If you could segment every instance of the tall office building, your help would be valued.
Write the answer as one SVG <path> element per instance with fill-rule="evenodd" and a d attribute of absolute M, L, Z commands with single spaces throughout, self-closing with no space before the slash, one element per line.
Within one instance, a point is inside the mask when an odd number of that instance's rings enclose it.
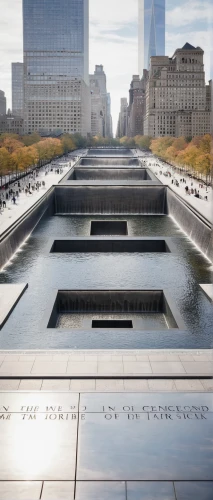
<path fill-rule="evenodd" d="M 148 78 L 148 71 L 144 69 L 143 73 L 143 77 L 140 79 L 139 75 L 133 75 L 133 77 L 130 85 L 129 96 L 128 122 L 128 129 L 127 134 L 129 137 L 133 137 L 137 135 L 144 135 L 144 124 L 146 105 L 146 85 Z"/>
<path fill-rule="evenodd" d="M 103 65 L 97 65 L 96 64 L 94 74 L 90 75 L 91 102 L 91 124 L 92 122 L 91 131 L 93 136 L 98 135 L 105 137 L 111 137 L 112 133 L 111 130 L 112 126 L 111 113 L 111 100 L 110 95 L 107 91 L 107 82 L 106 75 L 103 68 Z"/>
<path fill-rule="evenodd" d="M 125 136 L 127 136 L 127 132 L 128 116 L 128 103 L 127 98 L 121 98 L 120 103 L 120 111 L 118 121 L 116 137 L 121 138 Z"/>
<path fill-rule="evenodd" d="M 144 122 L 144 134 L 153 137 L 169 136 L 176 137 L 182 136 L 187 137 L 201 136 L 210 133 L 211 103 L 211 85 L 206 85 L 203 60 L 204 52 L 200 47 L 195 47 L 187 42 L 183 47 L 176 50 L 172 58 L 165 56 L 152 57 L 150 66 L 149 77 L 146 87 L 146 116 Z"/>
<path fill-rule="evenodd" d="M 165 55 L 165 0 L 138 0 L 139 9 L 138 36 L 138 46 L 139 68 L 139 74 L 142 75 L 143 73 L 143 69 L 149 69 L 150 56 L 161 56 Z"/>
<path fill-rule="evenodd" d="M 24 117 L 23 116 L 23 110 L 24 104 L 23 100 L 24 88 L 24 68 L 23 63 L 17 62 L 19 63 L 12 63 L 12 112 L 14 116 Z"/>
<path fill-rule="evenodd" d="M 6 113 L 6 99 L 5 94 L 1 89 L 0 92 L 0 115 L 5 115 Z"/>
<path fill-rule="evenodd" d="M 23 0 L 24 63 L 24 109 L 25 129 L 29 134 L 35 130 L 50 132 L 57 130 L 69 133 L 79 132 L 85 135 L 90 132 L 91 124 L 91 115 L 89 81 L 88 69 L 89 49 L 89 0 L 37 0 Z"/>

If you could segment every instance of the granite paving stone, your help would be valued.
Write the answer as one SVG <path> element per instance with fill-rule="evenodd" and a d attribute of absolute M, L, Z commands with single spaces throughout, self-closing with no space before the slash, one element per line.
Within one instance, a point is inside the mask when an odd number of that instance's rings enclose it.
<path fill-rule="evenodd" d="M 151 380 L 151 378 L 148 382 L 148 384 L 150 391 L 169 391 L 173 392 L 176 391 L 176 388 L 174 380 L 159 380 L 155 379 Z"/>
<path fill-rule="evenodd" d="M 135 482 L 127 481 L 127 500 L 177 500 L 175 496 L 174 486 L 172 482 L 157 482 L 159 481 L 152 482 L 148 481 L 142 482 Z"/>
<path fill-rule="evenodd" d="M 67 362 L 65 361 L 54 362 L 52 361 L 38 361 L 36 360 L 31 371 L 32 374 L 43 375 L 47 374 L 48 375 L 53 375 L 53 374 L 57 375 L 61 374 L 65 374 L 67 369 Z"/>
<path fill-rule="evenodd" d="M 101 482 L 97 481 L 93 482 L 81 481 L 77 482 L 76 489 L 76 495 L 75 500 L 126 500 L 126 491 L 125 482 Z"/>
<path fill-rule="evenodd" d="M 180 380 L 175 380 L 175 385 L 178 391 L 182 391 L 180 390 L 187 391 L 197 391 L 197 392 L 205 390 L 204 389 L 204 388 L 201 381 L 197 380 L 192 380 L 178 379 Z"/>
<path fill-rule="evenodd" d="M 100 379 L 96 379 L 96 391 L 105 392 L 103 391 L 119 392 L 124 390 L 124 384 L 123 380 L 114 380 L 104 379 L 106 380 Z"/>
<path fill-rule="evenodd" d="M 98 365 L 98 373 L 101 374 L 122 374 L 123 372 L 123 363 L 121 362 L 100 362 L 99 360 Z"/>
<path fill-rule="evenodd" d="M 153 373 L 160 374 L 166 374 L 170 373 L 175 374 L 185 374 L 186 372 L 182 363 L 177 361 L 165 362 L 159 362 L 155 361 L 157 362 L 151 362 L 151 365 Z"/>
<path fill-rule="evenodd" d="M 70 380 L 69 379 L 61 380 L 53 379 L 48 380 L 44 379 L 42 383 L 41 390 L 44 391 L 68 391 L 69 389 L 70 384 Z"/>
<path fill-rule="evenodd" d="M 124 362 L 124 373 L 127 374 L 151 374 L 152 372 L 151 364 L 148 362 Z"/>
<path fill-rule="evenodd" d="M 96 374 L 97 372 L 97 362 L 84 362 L 78 361 L 80 362 L 73 361 L 69 361 L 68 363 L 67 370 L 67 374 L 71 375 L 84 374 Z"/>
<path fill-rule="evenodd" d="M 144 379 L 140 380 L 134 379 L 124 379 L 124 390 L 128 392 L 138 392 L 136 391 L 145 392 L 149 392 L 149 389 L 148 380 Z"/>
<path fill-rule="evenodd" d="M 96 380 L 94 379 L 72 379 L 74 380 L 70 380 L 70 390 L 73 391 L 81 392 L 88 391 L 95 391 L 96 389 Z"/>
<path fill-rule="evenodd" d="M 213 363 L 209 361 L 203 362 L 205 361 L 201 361 L 197 362 L 184 362 L 182 363 L 184 367 L 186 373 L 200 375 L 209 374 L 213 375 Z"/>
<path fill-rule="evenodd" d="M 193 481 L 183 482 L 179 481 L 181 482 L 175 482 L 175 491 L 177 500 L 212 500 L 213 498 L 213 481 L 199 481 L 201 482 L 196 481 L 192 482 Z"/>
<path fill-rule="evenodd" d="M 0 390 L 16 390 L 18 389 L 20 384 L 20 380 L 16 379 L 0 379 Z"/>
<path fill-rule="evenodd" d="M 29 482 L 27 481 L 0 481 L 0 499 L 3 500 L 39 500 L 42 488 L 42 482 L 38 481 Z"/>
<path fill-rule="evenodd" d="M 213 379 L 203 379 L 202 378 L 201 383 L 203 386 L 205 390 L 212 391 L 213 393 Z"/>
<path fill-rule="evenodd" d="M 18 389 L 21 390 L 37 391 L 41 390 L 42 383 L 42 379 L 22 379 L 20 382 Z"/>
<path fill-rule="evenodd" d="M 9 375 L 7 376 L 14 375 L 29 375 L 31 372 L 33 366 L 33 362 L 29 362 L 25 361 L 20 363 L 17 361 L 18 362 L 7 361 L 5 360 L 2 364 L 0 368 L 0 375 Z"/>
<path fill-rule="evenodd" d="M 73 482 L 69 481 L 44 481 L 44 483 L 42 493 L 41 500 L 73 500 L 74 498 L 74 480 Z"/>

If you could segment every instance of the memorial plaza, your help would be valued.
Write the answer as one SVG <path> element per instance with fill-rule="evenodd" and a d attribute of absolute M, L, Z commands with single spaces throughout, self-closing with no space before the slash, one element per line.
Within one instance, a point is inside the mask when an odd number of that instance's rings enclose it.
<path fill-rule="evenodd" d="M 23 194 L 16 204 L 9 204 L 0 214 L 0 248 L 1 252 L 0 293 L 1 308 L 0 315 L 0 499 L 41 500 L 111 500 L 213 500 L 213 452 L 212 443 L 213 421 L 213 351 L 212 346 L 213 314 L 212 267 L 213 249 L 211 209 L 212 191 L 208 188 L 208 199 L 197 199 L 187 195 L 183 187 L 174 185 L 182 175 L 147 152 L 122 148 L 93 148 L 74 152 L 48 166 L 38 174 L 41 181 L 45 178 L 45 186 L 30 197 Z"/>

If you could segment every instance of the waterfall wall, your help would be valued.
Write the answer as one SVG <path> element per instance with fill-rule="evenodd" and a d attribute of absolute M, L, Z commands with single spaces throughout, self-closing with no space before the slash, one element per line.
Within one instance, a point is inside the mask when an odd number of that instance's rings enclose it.
<path fill-rule="evenodd" d="M 57 186 L 55 189 L 55 214 L 61 214 L 128 214 L 166 214 L 166 187 L 162 186 L 127 186 L 123 187 L 110 185 L 108 186 L 74 186 L 70 187 L 66 186 L 61 187 Z"/>
<path fill-rule="evenodd" d="M 112 166 L 120 168 L 120 167 L 125 166 L 129 167 L 131 166 L 138 167 L 142 166 L 139 163 L 138 159 L 134 158 L 122 158 L 124 157 L 117 158 L 113 157 L 105 158 L 107 157 L 102 158 L 98 158 L 88 157 L 87 158 L 83 158 L 79 161 L 79 165 L 82 166 L 87 166 L 91 167 L 94 166 L 101 168 L 105 166 Z"/>
<path fill-rule="evenodd" d="M 146 180 L 150 180 L 150 176 L 148 174 L 146 169 L 142 169 L 132 168 L 133 169 L 125 168 L 106 168 L 108 169 L 102 168 L 75 168 L 68 180 L 115 180 L 137 180 L 141 181 Z"/>
<path fill-rule="evenodd" d="M 48 210 L 53 213 L 54 192 L 54 188 L 52 188 L 46 192 L 44 196 L 31 208 L 13 224 L 5 231 L 1 234 L 0 239 L 0 270 L 12 256 L 31 232 L 37 224 L 46 211 Z"/>
<path fill-rule="evenodd" d="M 127 148 L 90 148 L 88 152 L 88 156 L 94 156 L 92 155 L 103 156 L 133 156 L 133 154 L 131 150 Z"/>
<path fill-rule="evenodd" d="M 172 216 L 182 229 L 189 237 L 212 262 L 213 260 L 213 234 L 211 226 L 207 221 L 192 208 L 188 206 L 187 202 L 182 201 L 179 196 L 174 193 L 170 188 L 167 188 L 167 206 L 168 214 Z"/>

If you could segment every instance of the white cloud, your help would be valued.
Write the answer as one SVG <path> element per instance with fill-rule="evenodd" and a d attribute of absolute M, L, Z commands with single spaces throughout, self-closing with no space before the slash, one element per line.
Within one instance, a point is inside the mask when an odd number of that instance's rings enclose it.
<path fill-rule="evenodd" d="M 166 12 L 166 21 L 168 29 L 175 27 L 181 27 L 189 25 L 199 22 L 203 21 L 207 23 L 209 18 L 212 14 L 212 5 L 209 1 L 201 0 L 190 0 Z"/>

